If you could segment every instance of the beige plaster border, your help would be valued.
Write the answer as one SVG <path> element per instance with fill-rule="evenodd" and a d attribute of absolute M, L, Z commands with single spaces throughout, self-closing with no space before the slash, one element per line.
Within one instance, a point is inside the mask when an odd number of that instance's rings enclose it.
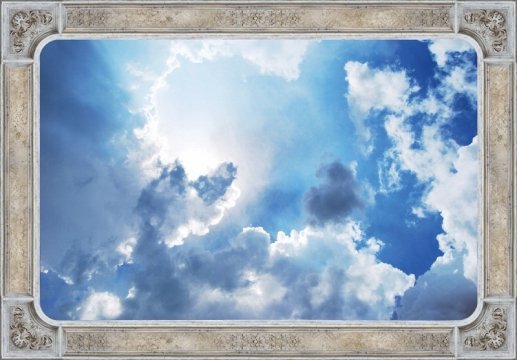
<path fill-rule="evenodd" d="M 0 231 L 1 357 L 30 359 L 137 358 L 322 358 L 515 359 L 516 289 L 515 245 L 516 177 L 515 109 L 516 104 L 515 1 L 380 1 L 357 0 L 339 1 L 300 0 L 268 1 L 80 1 L 65 1 L 10 1 L 1 3 L 1 69 L 0 186 L 1 202 Z M 154 37 L 179 36 L 313 36 L 387 38 L 423 38 L 460 36 L 469 40 L 478 49 L 479 67 L 479 131 L 481 142 L 482 239 L 479 254 L 478 308 L 472 316 L 462 321 L 413 321 L 409 322 L 327 321 L 114 321 L 92 322 L 53 321 L 45 316 L 39 306 L 39 133 L 38 95 L 39 53 L 44 44 L 56 38 Z"/>

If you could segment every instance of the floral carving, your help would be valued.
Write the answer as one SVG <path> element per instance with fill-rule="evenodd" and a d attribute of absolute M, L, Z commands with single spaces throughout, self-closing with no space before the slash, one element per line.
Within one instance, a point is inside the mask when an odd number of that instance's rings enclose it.
<path fill-rule="evenodd" d="M 24 310 L 20 307 L 13 307 L 11 318 L 10 331 L 10 338 L 12 343 L 16 348 L 21 349 L 41 350 L 50 348 L 53 344 L 53 340 L 51 336 L 47 334 L 41 334 L 41 332 L 32 321 L 29 320 L 26 315 Z"/>
<path fill-rule="evenodd" d="M 103 9 L 76 8 L 75 8 L 71 8 L 71 9 L 67 11 L 67 25 L 75 27 L 102 27 L 107 26 L 110 14 L 107 10 Z M 127 24 L 126 26 L 132 26 Z"/>
<path fill-rule="evenodd" d="M 416 338 L 409 337 L 410 341 L 414 341 L 420 344 L 421 347 L 435 351 L 449 351 L 449 341 L 450 333 L 427 333 L 425 334 L 418 334 Z"/>
<path fill-rule="evenodd" d="M 420 11 L 414 18 L 418 20 L 417 23 L 427 27 L 445 27 L 449 26 L 450 22 L 450 18 L 449 13 L 447 9 L 439 10 L 434 9 L 427 11 Z"/>
<path fill-rule="evenodd" d="M 18 11 L 11 17 L 10 26 L 10 34 L 13 39 L 12 45 L 15 52 L 18 53 L 22 52 L 25 48 L 27 43 L 26 38 L 31 28 L 33 29 L 39 25 L 47 25 L 52 22 L 53 18 L 50 12 L 46 11 L 39 11 L 36 10 L 32 11 Z"/>
<path fill-rule="evenodd" d="M 496 350 L 501 348 L 506 342 L 507 318 L 505 309 L 499 307 L 491 308 L 489 319 L 484 321 L 480 327 L 475 331 L 475 335 L 471 335 L 464 338 L 464 348 L 471 350 Z"/>
<path fill-rule="evenodd" d="M 276 28 L 293 27 L 299 24 L 301 19 L 299 11 L 288 9 L 241 9 L 237 10 L 222 11 L 217 18 L 217 23 L 221 26 L 239 27 L 246 28 Z"/>
<path fill-rule="evenodd" d="M 498 53 L 506 51 L 507 45 L 507 39 L 506 20 L 504 14 L 495 10 L 480 10 L 466 13 L 464 17 L 466 23 L 477 26 L 479 33 L 491 43 L 491 48 Z"/>
<path fill-rule="evenodd" d="M 297 334 L 281 333 L 232 333 L 222 335 L 217 338 L 217 344 L 227 350 L 251 352 L 262 351 L 267 351 L 294 350 L 298 348 L 301 343 L 301 339 Z"/>

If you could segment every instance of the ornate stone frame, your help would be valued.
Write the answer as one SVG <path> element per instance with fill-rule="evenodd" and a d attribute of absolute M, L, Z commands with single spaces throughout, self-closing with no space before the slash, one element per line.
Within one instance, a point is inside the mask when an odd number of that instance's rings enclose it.
<path fill-rule="evenodd" d="M 297 0 L 267 1 L 229 0 L 101 1 L 8 1 L 1 4 L 1 78 L 0 179 L 1 206 L 0 227 L 1 358 L 34 358 L 82 359 L 88 357 L 113 358 L 292 358 L 367 358 L 516 359 L 515 335 L 516 313 L 515 254 L 516 166 L 515 117 L 516 105 L 515 1 L 402 0 L 397 2 L 382 0 L 351 0 L 345 1 Z M 477 47 L 479 62 L 479 131 L 481 142 L 482 239 L 479 254 L 478 308 L 472 316 L 462 321 L 416 321 L 412 322 L 324 321 L 106 321 L 100 322 L 54 321 L 45 316 L 39 307 L 39 158 L 38 109 L 39 54 L 43 45 L 55 38 L 88 38 L 170 36 L 179 34 L 186 36 L 240 35 L 263 36 L 285 35 L 401 38 L 464 37 Z"/>

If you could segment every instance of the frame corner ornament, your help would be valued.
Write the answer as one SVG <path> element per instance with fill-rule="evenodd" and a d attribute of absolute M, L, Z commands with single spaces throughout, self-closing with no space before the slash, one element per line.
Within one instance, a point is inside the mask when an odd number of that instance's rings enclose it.
<path fill-rule="evenodd" d="M 463 350 L 466 352 L 473 351 L 502 351 L 507 350 L 508 346 L 507 340 L 508 338 L 508 328 L 507 324 L 508 320 L 508 309 L 506 306 L 499 304 L 489 305 L 480 320 L 472 328 L 467 330 L 463 333 L 461 338 Z"/>
<path fill-rule="evenodd" d="M 29 308 L 28 304 L 18 304 L 9 307 L 9 351 L 32 351 L 52 350 L 55 346 L 55 332 L 50 329 L 45 327 L 36 320 Z"/>
<path fill-rule="evenodd" d="M 461 30 L 465 30 L 469 33 L 473 33 L 482 44 L 484 50 L 488 56 L 503 56 L 510 55 L 510 40 L 508 37 L 508 29 L 510 25 L 509 9 L 502 8 L 500 9 L 464 9 L 461 20 Z"/>
<path fill-rule="evenodd" d="M 32 48 L 37 38 L 43 34 L 55 31 L 57 28 L 56 13 L 50 9 L 41 9 L 37 10 L 17 9 L 10 9 L 8 16 L 9 38 L 8 45 L 8 49 L 7 53 L 12 57 L 30 57 Z"/>

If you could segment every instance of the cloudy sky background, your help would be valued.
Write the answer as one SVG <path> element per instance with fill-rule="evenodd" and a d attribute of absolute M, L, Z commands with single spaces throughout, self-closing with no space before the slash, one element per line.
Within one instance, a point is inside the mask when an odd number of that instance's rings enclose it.
<path fill-rule="evenodd" d="M 461 40 L 409 41 L 372 41 L 254 40 L 100 41 L 53 41 L 43 49 L 41 60 L 41 301 L 44 312 L 53 319 L 394 319 L 432 320 L 459 319 L 469 316 L 476 306 L 478 222 L 478 163 L 476 54 L 469 44 Z"/>

